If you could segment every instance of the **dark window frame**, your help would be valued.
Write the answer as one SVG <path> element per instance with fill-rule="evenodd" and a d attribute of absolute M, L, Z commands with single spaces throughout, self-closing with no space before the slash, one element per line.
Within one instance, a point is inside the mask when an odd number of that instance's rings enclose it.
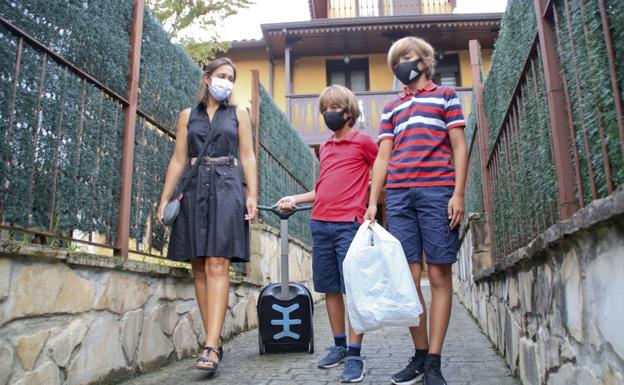
<path fill-rule="evenodd" d="M 331 77 L 330 75 L 332 71 L 341 71 L 345 73 L 345 86 L 351 90 L 351 72 L 354 70 L 364 70 L 365 76 L 365 91 L 370 91 L 370 80 L 369 63 L 368 58 L 362 58 L 360 59 L 351 59 L 349 63 L 345 65 L 344 60 L 326 60 L 326 82 L 327 86 L 331 85 Z"/>
<path fill-rule="evenodd" d="M 446 54 L 442 60 L 438 59 L 438 63 L 433 77 L 433 81 L 437 84 L 441 84 L 441 77 L 442 73 L 448 74 L 450 69 L 453 69 L 455 74 L 455 87 L 461 86 L 461 72 L 459 54 Z"/>

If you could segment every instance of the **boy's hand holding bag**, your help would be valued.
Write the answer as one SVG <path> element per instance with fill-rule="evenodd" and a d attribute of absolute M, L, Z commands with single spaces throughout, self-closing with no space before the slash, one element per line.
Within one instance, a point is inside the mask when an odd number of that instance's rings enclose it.
<path fill-rule="evenodd" d="M 416 288 L 400 242 L 395 238 L 380 225 L 373 225 L 367 220 L 361 225 L 350 246 L 343 263 L 343 271 L 347 301 L 348 316 L 354 330 L 359 333 L 376 329 L 386 326 L 399 326 L 404 327 L 417 326 L 419 322 L 419 317 L 423 310 L 417 294 Z"/>

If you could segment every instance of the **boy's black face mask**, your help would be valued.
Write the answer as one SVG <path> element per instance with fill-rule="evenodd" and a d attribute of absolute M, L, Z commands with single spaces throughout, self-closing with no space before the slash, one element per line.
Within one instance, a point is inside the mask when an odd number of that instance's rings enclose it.
<path fill-rule="evenodd" d="M 406 62 L 401 62 L 396 65 L 394 69 L 394 74 L 401 82 L 407 86 L 418 79 L 422 75 L 423 71 L 418 68 L 419 63 L 423 60 L 418 59 L 417 60 Z"/>
<path fill-rule="evenodd" d="M 335 131 L 339 130 L 344 127 L 344 126 L 348 119 L 344 119 L 344 110 L 342 111 L 326 111 L 322 114 L 326 125 L 330 130 Z"/>

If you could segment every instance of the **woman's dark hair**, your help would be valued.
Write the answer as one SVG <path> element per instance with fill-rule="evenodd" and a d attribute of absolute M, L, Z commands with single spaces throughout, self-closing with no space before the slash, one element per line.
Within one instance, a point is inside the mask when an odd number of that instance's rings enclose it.
<path fill-rule="evenodd" d="M 203 102 L 207 105 L 208 93 L 208 87 L 203 80 L 206 75 L 210 76 L 216 69 L 223 65 L 229 65 L 233 69 L 234 77 L 234 81 L 236 80 L 237 72 L 236 67 L 232 60 L 227 57 L 222 57 L 215 59 L 203 66 L 203 71 L 204 71 L 200 80 L 200 85 L 199 89 L 197 93 L 197 102 Z M 229 97 L 228 100 L 229 103 Z"/>

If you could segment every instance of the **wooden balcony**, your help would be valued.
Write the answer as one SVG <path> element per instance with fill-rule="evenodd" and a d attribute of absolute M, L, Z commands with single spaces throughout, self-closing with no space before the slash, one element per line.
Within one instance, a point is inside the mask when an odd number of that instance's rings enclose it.
<path fill-rule="evenodd" d="M 315 145 L 323 143 L 330 135 L 331 131 L 324 125 L 322 117 L 318 110 L 318 94 L 310 95 L 293 95 L 286 98 L 287 103 L 286 107 L 293 125 L 305 142 L 309 145 Z M 376 138 L 377 134 L 379 120 L 381 116 L 384 105 L 390 101 L 397 97 L 398 91 L 375 92 L 369 91 L 367 92 L 356 92 L 362 114 L 357 124 L 357 128 Z M 461 101 L 464 114 L 468 116 L 472 94 L 472 88 L 455 88 Z"/>
<path fill-rule="evenodd" d="M 345 0 L 329 0 L 329 18 L 375 17 L 380 16 L 396 16 L 411 15 L 434 14 L 451 14 L 455 6 L 455 2 L 446 0 Z"/>

